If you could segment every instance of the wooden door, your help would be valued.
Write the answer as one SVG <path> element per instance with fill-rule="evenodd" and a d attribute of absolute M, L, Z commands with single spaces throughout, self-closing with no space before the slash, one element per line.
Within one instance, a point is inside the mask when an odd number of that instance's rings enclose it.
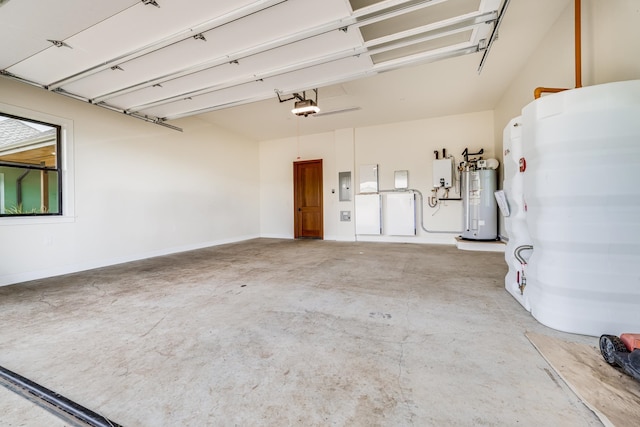
<path fill-rule="evenodd" d="M 294 238 L 310 238 L 323 239 L 323 211 L 322 160 L 315 160 L 294 162 Z"/>

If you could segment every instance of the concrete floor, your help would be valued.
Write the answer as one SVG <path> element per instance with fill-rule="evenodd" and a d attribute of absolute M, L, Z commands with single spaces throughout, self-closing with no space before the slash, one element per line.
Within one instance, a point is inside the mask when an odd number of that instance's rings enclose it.
<path fill-rule="evenodd" d="M 555 332 L 537 323 L 502 287 L 506 266 L 501 253 L 467 252 L 450 246 L 259 239 L 0 288 L 0 364 L 125 426 L 534 426 L 600 426 L 598 418 L 578 400 L 523 335 L 529 330 L 595 346 L 597 339 Z M 36 406 L 2 389 L 0 393 L 0 426 L 64 425 Z"/>

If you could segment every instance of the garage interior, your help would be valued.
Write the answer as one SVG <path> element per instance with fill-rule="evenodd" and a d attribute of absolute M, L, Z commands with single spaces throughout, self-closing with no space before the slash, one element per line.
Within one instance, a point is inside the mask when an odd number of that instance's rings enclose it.
<path fill-rule="evenodd" d="M 122 425 L 607 425 L 556 373 L 524 334 L 535 332 L 576 344 L 597 345 L 596 337 L 558 331 L 543 325 L 505 291 L 505 254 L 500 241 L 462 248 L 459 241 L 463 211 L 460 189 L 431 206 L 433 159 L 448 152 L 456 166 L 471 151 L 498 161 L 499 188 L 503 172 L 503 128 L 534 100 L 534 88 L 567 89 L 640 79 L 640 9 L 636 1 L 506 0 L 269 1 L 121 0 L 88 6 L 80 1 L 7 0 L 0 2 L 0 78 L 0 115 L 53 125 L 58 146 L 49 154 L 59 165 L 46 184 L 39 180 L 45 214 L 19 213 L 4 205 L 11 192 L 2 177 L 0 228 L 0 317 L 2 321 L 0 364 Z M 397 189 L 399 171 L 419 206 L 413 234 L 389 233 L 386 221 L 378 233 L 358 233 L 357 182 L 374 165 L 380 197 Z M 312 236 L 298 235 L 293 165 L 321 160 L 320 231 Z M 86 425 L 72 417 L 63 419 L 1 386 L 0 417 L 4 425 Z M 20 150 L 3 151 L 0 144 L 0 164 L 13 168 Z M 499 241 L 509 240 L 502 216 L 498 218 Z M 298 106 L 318 107 L 320 112 L 291 114 Z M 637 247 L 630 247 L 629 260 L 640 257 Z M 581 23 L 580 58 L 575 26 Z M 44 159 L 29 168 L 51 168 Z"/>

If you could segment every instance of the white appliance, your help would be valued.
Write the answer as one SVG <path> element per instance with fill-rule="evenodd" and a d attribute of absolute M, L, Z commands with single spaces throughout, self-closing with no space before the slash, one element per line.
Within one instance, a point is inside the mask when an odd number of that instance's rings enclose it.
<path fill-rule="evenodd" d="M 463 204 L 463 230 L 461 237 L 465 239 L 478 240 L 496 240 L 497 236 L 497 205 L 494 194 L 496 190 L 496 171 L 493 169 L 487 169 L 469 170 L 461 171 Z"/>
<path fill-rule="evenodd" d="M 398 193 L 388 193 L 385 197 L 384 233 L 388 235 L 401 236 L 416 236 L 415 194 L 412 192 L 402 192 Z"/>
<path fill-rule="evenodd" d="M 382 231 L 381 228 L 381 195 L 376 193 L 377 194 L 359 194 L 355 196 L 355 222 L 356 234 L 365 235 L 380 235 Z"/>

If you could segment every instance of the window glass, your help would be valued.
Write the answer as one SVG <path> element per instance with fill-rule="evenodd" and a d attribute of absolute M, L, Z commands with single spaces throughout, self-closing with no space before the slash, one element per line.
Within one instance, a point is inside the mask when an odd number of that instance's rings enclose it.
<path fill-rule="evenodd" d="M 60 140 L 60 126 L 9 115 L 0 114 L 0 216 L 56 215 L 62 215 Z"/>

